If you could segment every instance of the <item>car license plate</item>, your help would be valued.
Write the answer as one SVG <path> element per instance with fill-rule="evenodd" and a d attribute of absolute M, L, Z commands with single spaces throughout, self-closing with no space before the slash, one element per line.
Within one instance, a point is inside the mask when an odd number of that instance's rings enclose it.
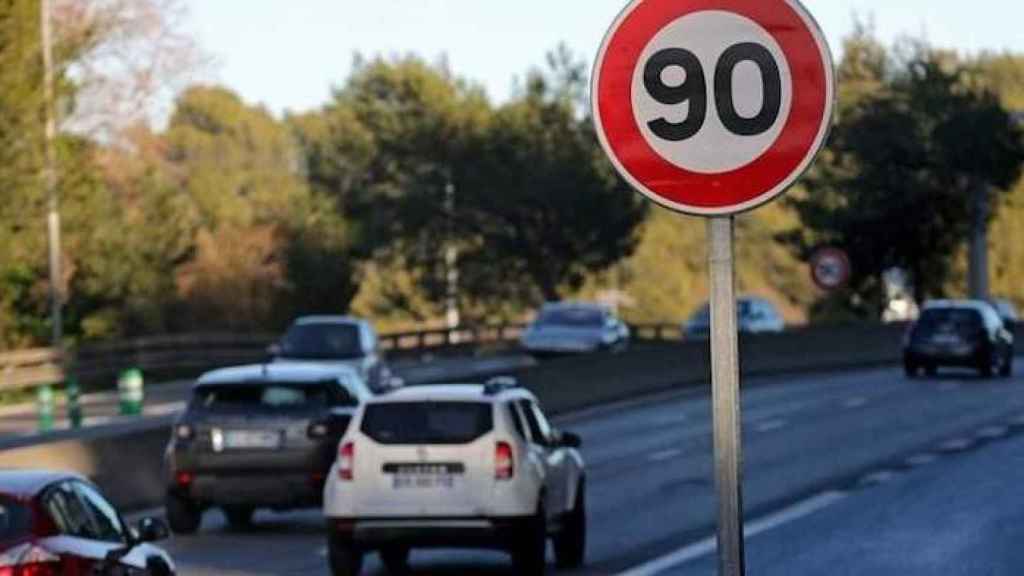
<path fill-rule="evenodd" d="M 225 448 L 230 449 L 255 449 L 272 450 L 279 449 L 281 445 L 281 436 L 280 432 L 274 431 L 229 431 L 225 433 L 224 442 Z"/>
<path fill-rule="evenodd" d="M 417 489 L 421 490 L 438 489 L 453 489 L 455 481 L 454 476 L 448 475 L 395 475 L 392 479 L 392 485 L 394 490 L 410 490 Z"/>

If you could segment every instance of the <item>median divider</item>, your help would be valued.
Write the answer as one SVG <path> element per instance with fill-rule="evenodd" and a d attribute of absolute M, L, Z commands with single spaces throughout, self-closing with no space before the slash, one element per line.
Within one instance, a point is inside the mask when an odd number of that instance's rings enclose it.
<path fill-rule="evenodd" d="M 708 342 L 676 342 L 653 344 L 640 343 L 622 354 L 603 354 L 555 359 L 532 366 L 518 364 L 494 367 L 495 372 L 516 374 L 524 385 L 536 393 L 548 411 L 561 414 L 603 404 L 685 387 L 706 386 L 709 381 Z M 161 503 L 163 494 L 163 454 L 170 432 L 172 416 L 141 420 L 128 424 L 56 434 L 46 442 L 22 446 L 0 452 L 0 468 L 43 468 L 72 470 L 92 478 L 118 506 L 128 510 L 147 508 Z M 892 364 L 899 360 L 903 327 L 866 325 L 837 328 L 810 328 L 772 336 L 744 336 L 741 340 L 742 371 L 748 375 L 766 375 L 808 372 Z"/>

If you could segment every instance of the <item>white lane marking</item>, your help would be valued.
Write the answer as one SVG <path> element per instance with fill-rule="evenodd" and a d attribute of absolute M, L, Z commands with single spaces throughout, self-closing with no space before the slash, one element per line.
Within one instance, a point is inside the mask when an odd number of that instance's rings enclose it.
<path fill-rule="evenodd" d="M 783 428 L 787 425 L 787 421 L 782 419 L 777 419 L 758 423 L 755 428 L 757 432 L 768 432 L 778 430 Z"/>
<path fill-rule="evenodd" d="M 750 538 L 811 515 L 832 505 L 846 497 L 844 492 L 825 492 L 764 518 L 748 524 L 744 531 L 745 538 Z M 714 552 L 716 548 L 716 538 L 710 537 L 621 573 L 616 576 L 655 576 L 680 565 L 697 559 Z"/>
<path fill-rule="evenodd" d="M 670 449 L 659 452 L 652 454 L 647 459 L 652 462 L 658 462 L 665 461 L 673 459 L 682 454 L 682 451 L 677 449 Z"/>
<path fill-rule="evenodd" d="M 859 408 L 865 406 L 869 401 L 865 398 L 861 397 L 849 398 L 844 404 L 844 407 L 848 409 L 854 409 Z"/>
<path fill-rule="evenodd" d="M 883 484 L 890 481 L 896 477 L 896 473 L 888 470 L 883 470 L 878 472 L 873 473 L 862 478 L 859 483 L 860 486 L 874 486 Z"/>
<path fill-rule="evenodd" d="M 1009 431 L 1007 427 L 1003 426 L 991 426 L 982 429 L 977 432 L 975 436 L 980 439 L 997 439 L 1006 435 Z"/>
<path fill-rule="evenodd" d="M 973 442 L 971 439 L 959 438 L 944 442 L 940 447 L 941 451 L 950 452 L 962 451 L 972 446 Z"/>
<path fill-rule="evenodd" d="M 928 453 L 923 453 L 909 457 L 906 461 L 907 465 L 915 467 L 922 466 L 935 462 L 938 458 L 936 455 Z"/>

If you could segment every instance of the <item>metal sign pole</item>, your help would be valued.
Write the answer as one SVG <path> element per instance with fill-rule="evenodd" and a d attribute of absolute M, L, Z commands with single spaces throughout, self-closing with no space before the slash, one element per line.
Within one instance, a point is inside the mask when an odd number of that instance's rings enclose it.
<path fill-rule="evenodd" d="M 714 452 L 718 501 L 718 546 L 719 576 L 743 576 L 745 572 L 741 478 L 742 455 L 741 450 L 740 385 L 734 261 L 734 217 L 713 217 L 708 221 L 709 267 L 711 286 L 710 308 L 711 316 L 711 363 L 712 367 Z"/>

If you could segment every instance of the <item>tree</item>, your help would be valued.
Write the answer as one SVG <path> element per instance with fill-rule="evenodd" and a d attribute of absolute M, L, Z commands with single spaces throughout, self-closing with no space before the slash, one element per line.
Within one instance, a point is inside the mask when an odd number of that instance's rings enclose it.
<path fill-rule="evenodd" d="M 848 101 L 821 160 L 806 179 L 807 193 L 792 200 L 805 227 L 786 236 L 801 257 L 807 257 L 814 246 L 824 243 L 838 245 L 850 254 L 854 272 L 847 305 L 862 315 L 875 316 L 882 297 L 881 273 L 890 267 L 900 267 L 910 271 L 918 301 L 943 294 L 954 265 L 953 255 L 964 243 L 970 230 L 973 195 L 984 189 L 997 197 L 1018 180 L 1024 153 L 1020 130 L 1012 126 L 1009 115 L 992 92 L 970 86 L 967 70 L 948 55 L 919 47 L 905 63 L 890 59 L 891 76 L 881 78 L 881 88 Z"/>

